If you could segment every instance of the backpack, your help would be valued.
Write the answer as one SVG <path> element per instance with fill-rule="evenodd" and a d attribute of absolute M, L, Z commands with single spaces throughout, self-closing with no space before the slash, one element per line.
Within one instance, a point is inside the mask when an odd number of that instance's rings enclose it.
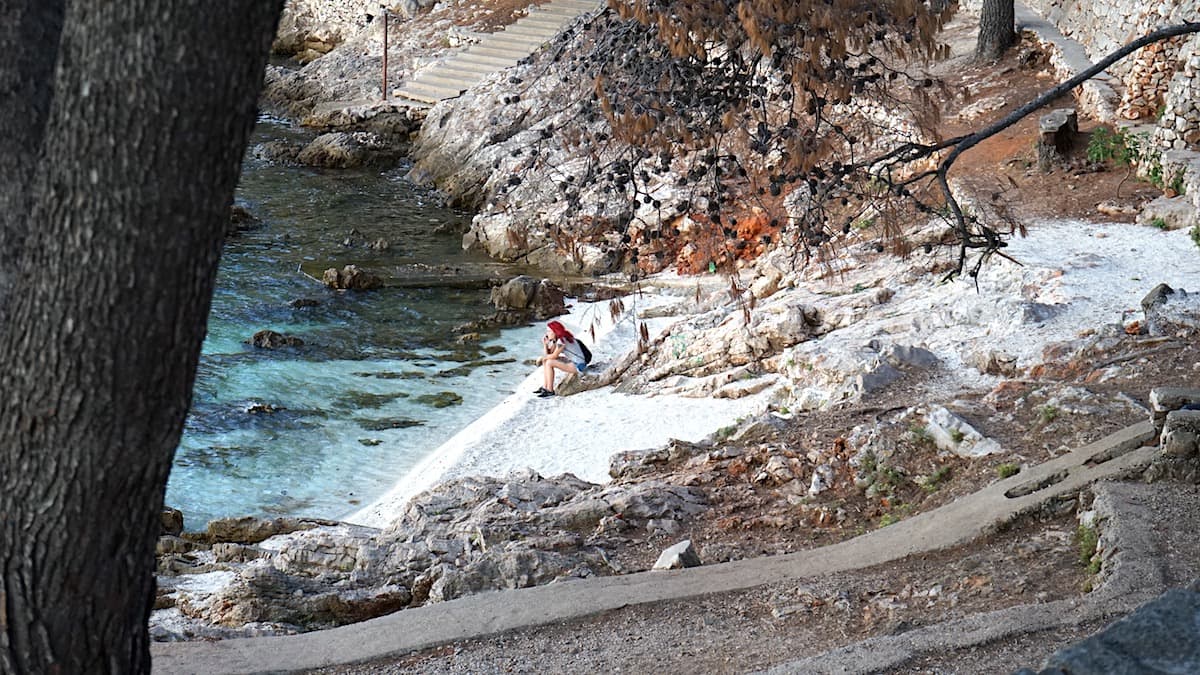
<path fill-rule="evenodd" d="M 584 342 L 576 337 L 576 341 L 583 355 L 585 364 L 590 364 L 592 360 L 593 356 L 591 352 Z"/>

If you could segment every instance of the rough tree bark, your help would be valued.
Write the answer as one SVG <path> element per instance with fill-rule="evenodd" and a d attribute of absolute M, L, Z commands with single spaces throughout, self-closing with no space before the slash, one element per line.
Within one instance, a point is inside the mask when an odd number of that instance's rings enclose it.
<path fill-rule="evenodd" d="M 224 229 L 281 0 L 193 0 L 66 3 L 62 0 L 0 0 L 7 59 L 0 68 L 1 131 L 15 135 L 17 152 L 0 160 L 1 254 L 10 276 L 0 278 L 0 363 L 0 673 L 149 673 L 148 617 L 154 598 L 154 549 L 166 480 L 190 399 Z"/>
<path fill-rule="evenodd" d="M 982 0 L 979 32 L 977 37 L 976 58 L 990 61 L 997 59 L 1016 42 L 1014 0 Z"/>

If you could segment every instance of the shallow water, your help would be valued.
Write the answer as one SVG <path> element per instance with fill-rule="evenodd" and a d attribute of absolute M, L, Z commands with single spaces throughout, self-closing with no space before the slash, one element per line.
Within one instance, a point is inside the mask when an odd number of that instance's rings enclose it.
<path fill-rule="evenodd" d="M 485 336 L 482 342 L 460 346 L 454 327 L 490 313 L 486 289 L 387 288 L 365 293 L 330 291 L 302 271 L 353 264 L 381 270 L 412 263 L 494 265 L 461 249 L 458 231 L 469 216 L 440 207 L 434 195 L 403 180 L 405 169 L 332 172 L 274 165 L 254 158 L 253 144 L 300 134 L 279 121 L 260 120 L 236 198 L 263 222 L 261 227 L 228 239 L 223 256 L 190 413 L 168 486 L 167 504 L 184 511 L 187 529 L 202 529 L 211 518 L 238 515 L 302 515 L 337 518 L 378 496 L 435 447 L 501 400 L 530 369 L 524 347 L 536 343 L 540 327 L 521 328 Z M 272 350 L 254 349 L 245 342 L 262 328 L 302 338 L 305 346 Z M 296 308 L 289 303 L 301 297 L 318 301 L 315 306 Z M 391 246 L 375 251 L 366 245 L 383 237 Z"/>

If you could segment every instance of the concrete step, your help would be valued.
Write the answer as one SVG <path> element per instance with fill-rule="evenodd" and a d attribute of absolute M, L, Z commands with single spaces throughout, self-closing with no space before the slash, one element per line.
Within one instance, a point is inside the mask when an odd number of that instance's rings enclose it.
<path fill-rule="evenodd" d="M 505 28 L 505 32 L 514 27 L 521 27 L 542 29 L 556 31 L 556 32 L 572 20 L 573 16 L 560 15 L 531 15 Z"/>
<path fill-rule="evenodd" d="M 597 10 L 602 5 L 598 0 L 557 0 L 534 10 L 504 30 L 482 36 L 481 41 L 452 57 L 432 66 L 396 90 L 396 95 L 412 100 L 429 103 L 459 96 L 463 90 L 469 88 L 491 74 L 515 65 L 552 39 L 571 21 L 583 13 Z"/>
<path fill-rule="evenodd" d="M 503 47 L 489 47 L 478 44 L 471 47 L 459 56 L 465 57 L 471 55 L 475 55 L 492 58 L 499 58 L 512 59 L 514 63 L 519 60 L 526 57 L 531 53 L 526 50 Z"/>
<path fill-rule="evenodd" d="M 415 81 L 406 84 L 399 88 L 400 90 L 420 93 L 431 96 L 436 95 L 442 98 L 458 96 L 466 87 L 458 83 L 432 83 Z"/>
<path fill-rule="evenodd" d="M 454 86 L 449 87 L 430 85 L 414 82 L 405 85 L 395 91 L 400 95 L 420 101 L 434 103 L 449 98 L 460 96 L 463 90 Z"/>
<path fill-rule="evenodd" d="M 453 58 L 444 60 L 425 69 L 420 73 L 431 72 L 436 72 L 440 70 L 447 70 L 467 72 L 492 72 L 498 69 L 498 65 L 494 63 L 479 62 L 460 58 Z"/>
<path fill-rule="evenodd" d="M 494 64 L 474 64 L 467 62 L 463 62 L 456 61 L 446 63 L 422 72 L 421 77 L 428 73 L 444 77 L 453 75 L 466 77 L 473 76 L 478 76 L 482 77 L 502 69 Z"/>
<path fill-rule="evenodd" d="M 541 39 L 536 39 L 529 36 L 513 35 L 508 35 L 501 33 L 492 34 L 479 44 L 491 48 L 502 48 L 523 50 L 527 54 L 531 53 L 537 48 L 549 40 L 549 38 Z"/>
<path fill-rule="evenodd" d="M 536 26 L 523 26 L 514 24 L 502 31 L 503 35 L 518 37 L 525 37 L 537 40 L 544 41 L 554 36 L 559 32 L 557 28 L 553 29 L 548 29 Z"/>
<path fill-rule="evenodd" d="M 486 75 L 481 75 L 474 77 L 465 77 L 446 75 L 442 76 L 436 75 L 430 75 L 416 80 L 416 84 L 426 87 L 463 91 L 483 80 Z"/>
<path fill-rule="evenodd" d="M 450 63 L 457 64 L 466 64 L 492 67 L 495 69 L 501 69 L 513 66 L 522 58 L 529 55 L 525 54 L 518 56 L 507 55 L 503 56 L 470 51 L 461 54 Z"/>

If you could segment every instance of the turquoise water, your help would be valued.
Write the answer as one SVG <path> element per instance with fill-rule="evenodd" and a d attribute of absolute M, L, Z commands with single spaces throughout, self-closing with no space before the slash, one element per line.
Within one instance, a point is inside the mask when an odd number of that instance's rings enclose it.
<path fill-rule="evenodd" d="M 330 291 L 311 277 L 322 269 L 353 263 L 368 269 L 386 270 L 413 264 L 495 266 L 485 259 L 461 251 L 459 230 L 469 216 L 440 207 L 434 195 L 404 181 L 405 168 L 331 172 L 275 165 L 249 153 L 236 199 L 262 220 L 262 226 L 226 241 L 190 413 L 168 486 L 167 505 L 183 510 L 188 530 L 202 529 L 209 519 L 236 515 L 341 517 L 383 493 L 433 449 L 504 398 L 528 371 L 526 346 L 536 344 L 540 326 L 483 335 L 481 342 L 459 345 L 454 328 L 491 312 L 485 289 L 389 288 L 363 293 Z M 275 350 L 255 349 L 245 342 L 263 328 L 302 338 L 305 346 Z M 280 122 L 261 119 L 254 142 L 297 136 L 297 132 Z M 365 244 L 383 238 L 391 244 L 386 250 L 373 250 Z M 316 300 L 315 306 L 293 307 L 296 299 Z"/>

